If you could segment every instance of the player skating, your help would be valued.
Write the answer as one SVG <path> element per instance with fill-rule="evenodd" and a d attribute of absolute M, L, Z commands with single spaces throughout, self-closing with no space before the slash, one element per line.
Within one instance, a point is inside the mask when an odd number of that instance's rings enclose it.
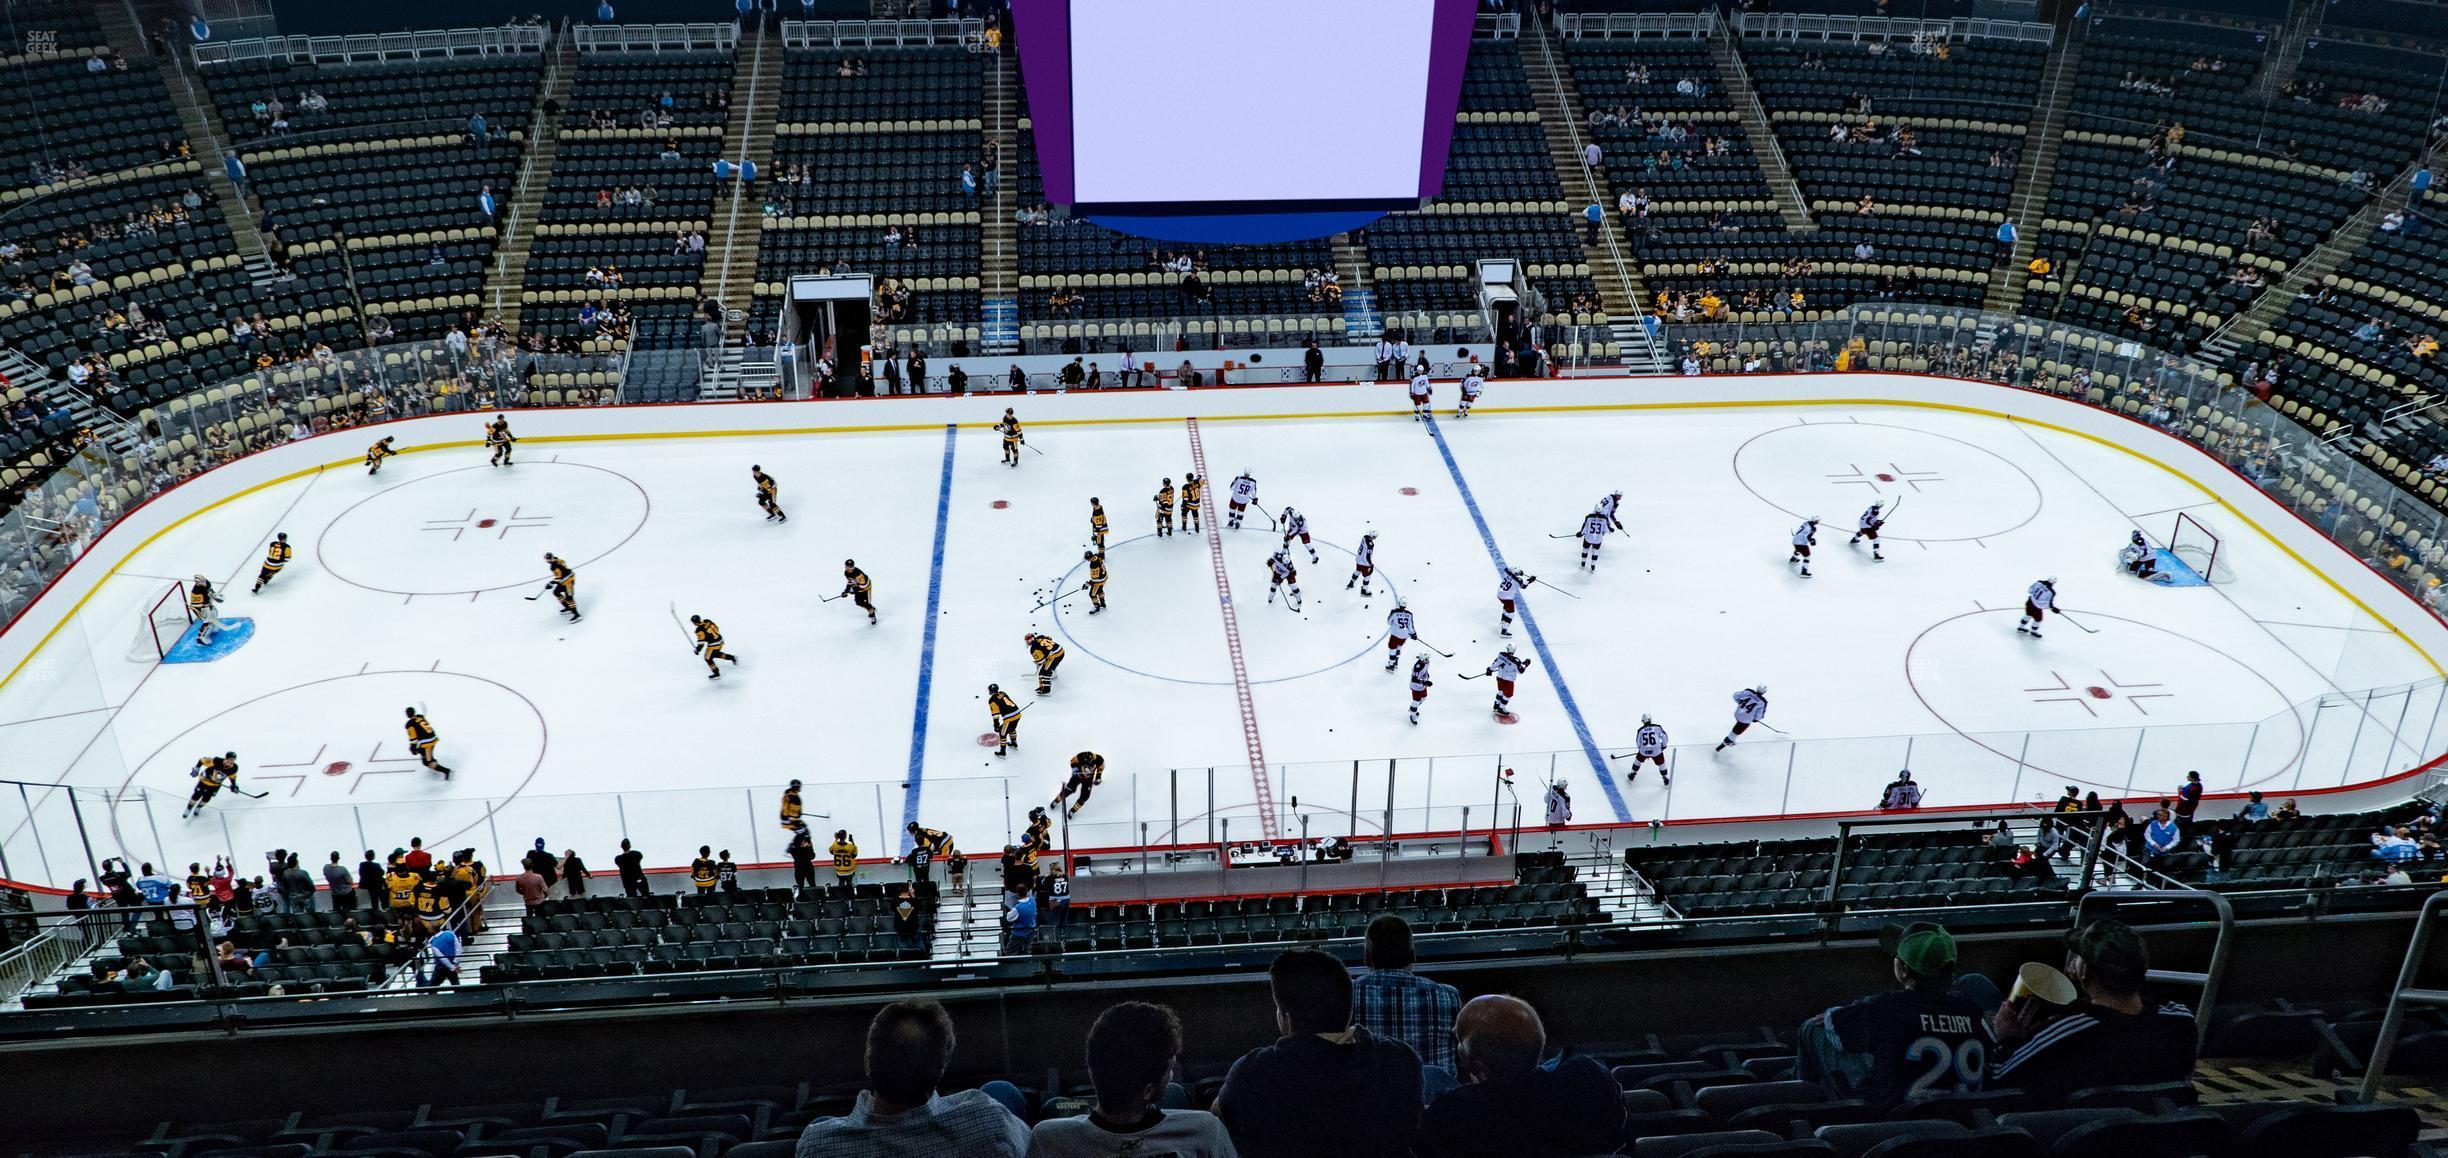
<path fill-rule="evenodd" d="M 1408 391 L 1415 421 L 1424 421 L 1431 417 L 1433 380 L 1423 364 L 1409 381 Z"/>
<path fill-rule="evenodd" d="M 1198 531 L 1203 529 L 1202 500 L 1206 484 L 1202 477 L 1194 472 L 1185 475 L 1180 495 L 1179 506 L 1180 524 L 1185 530 Z"/>
<path fill-rule="evenodd" d="M 1246 509 L 1255 502 L 1257 484 L 1253 476 L 1245 470 L 1231 482 L 1229 489 L 1227 529 L 1237 530 L 1241 527 Z"/>
<path fill-rule="evenodd" d="M 1671 786 L 1671 775 L 1666 756 L 1669 740 L 1668 734 L 1662 726 L 1655 724 L 1651 715 L 1644 714 L 1635 737 L 1636 748 L 1632 756 L 1634 763 L 1627 777 L 1627 782 L 1636 781 L 1638 773 L 1644 764 L 1654 761 L 1663 784 Z"/>
<path fill-rule="evenodd" d="M 1515 681 L 1532 666 L 1528 659 L 1518 655 L 1512 645 L 1506 645 L 1482 674 L 1495 676 L 1496 682 L 1496 693 L 1493 703 L 1493 713 L 1499 717 L 1509 716 L 1508 705 L 1515 691 Z"/>
<path fill-rule="evenodd" d="M 1762 722 L 1768 709 L 1768 702 L 1765 696 L 1765 684 L 1734 693 L 1735 719 L 1731 729 L 1714 751 L 1721 751 L 1737 742 L 1738 738 L 1753 724 Z"/>
<path fill-rule="evenodd" d="M 1872 547 L 1874 561 L 1884 561 L 1881 550 L 1880 531 L 1886 521 L 1885 502 L 1873 502 L 1860 516 L 1855 533 L 1848 542 L 1848 546 L 1858 545 L 1866 539 Z"/>
<path fill-rule="evenodd" d="M 1106 548 L 1110 526 L 1108 516 L 1102 507 L 1100 498 L 1091 497 L 1090 526 L 1093 547 L 1100 552 Z"/>
<path fill-rule="evenodd" d="M 1364 602 L 1370 597 L 1370 584 L 1374 570 L 1374 553 L 1377 537 L 1377 532 L 1369 531 L 1364 534 L 1354 554 L 1354 566 L 1352 575 L 1347 581 L 1347 591 L 1357 584 Z"/>
<path fill-rule="evenodd" d="M 1091 601 L 1089 615 L 1100 613 L 1107 608 L 1105 594 L 1108 577 L 1105 554 L 1100 550 L 1088 550 L 1083 555 L 1087 570 L 1085 589 Z"/>
<path fill-rule="evenodd" d="M 544 558 L 548 566 L 549 577 L 546 586 L 547 591 L 555 596 L 562 613 L 566 614 L 572 623 L 581 619 L 575 596 L 575 570 L 555 554 L 546 551 Z"/>
<path fill-rule="evenodd" d="M 787 522 L 788 515 L 778 506 L 778 482 L 771 476 L 762 471 L 761 466 L 753 464 L 751 468 L 758 506 L 765 511 L 767 521 Z"/>
<path fill-rule="evenodd" d="M 1410 706 L 1409 711 L 1409 722 L 1415 726 L 1419 721 L 1420 707 L 1433 683 L 1430 672 L 1430 657 L 1424 654 L 1415 658 L 1409 677 Z M 1393 664 L 1389 661 L 1388 670 L 1392 670 Z"/>
<path fill-rule="evenodd" d="M 1081 751 L 1070 760 L 1068 779 L 1051 803 L 1051 807 L 1064 808 L 1066 817 L 1076 816 L 1088 801 L 1095 787 L 1100 785 L 1105 771 L 1105 758 L 1092 751 Z"/>
<path fill-rule="evenodd" d="M 846 559 L 844 566 L 845 585 L 839 597 L 852 597 L 855 606 L 868 614 L 872 627 L 877 623 L 877 613 L 872 600 L 873 585 L 871 579 L 855 563 L 855 559 Z"/>
<path fill-rule="evenodd" d="M 378 473 L 385 459 L 396 456 L 399 452 L 393 448 L 394 436 L 385 436 L 370 446 L 366 452 L 365 461 L 368 468 L 367 475 L 372 476 Z"/>
<path fill-rule="evenodd" d="M 1573 815 L 1567 780 L 1559 777 L 1548 786 L 1544 802 L 1546 825 L 1551 828 L 1559 828 L 1571 823 Z"/>
<path fill-rule="evenodd" d="M 424 713 L 412 706 L 405 709 L 405 729 L 409 748 L 423 766 L 438 773 L 447 781 L 452 777 L 452 769 L 439 763 L 434 752 L 438 744 L 438 734 Z"/>
<path fill-rule="evenodd" d="M 1298 612 L 1301 608 L 1301 595 L 1296 567 L 1288 554 L 1288 548 L 1281 548 L 1268 561 L 1271 576 L 1267 600 L 1271 605 L 1280 589 L 1285 595 L 1285 604 L 1289 609 Z"/>
<path fill-rule="evenodd" d="M 266 555 L 250 593 L 259 594 L 283 569 L 293 556 L 293 549 L 289 543 L 286 534 L 282 532 L 277 534 L 268 546 Z"/>
<path fill-rule="evenodd" d="M 197 646 L 209 646 L 224 626 L 217 609 L 223 600 L 205 576 L 198 574 L 191 579 L 188 595 L 188 604 L 191 617 L 199 623 L 196 640 Z"/>
<path fill-rule="evenodd" d="M 1037 694 L 1041 696 L 1051 694 L 1055 674 L 1065 657 L 1065 650 L 1050 636 L 1032 632 L 1024 636 L 1028 653 L 1037 673 Z"/>
<path fill-rule="evenodd" d="M 1788 560 L 1789 564 L 1798 564 L 1800 577 L 1811 577 L 1810 562 L 1812 548 L 1815 544 L 1820 521 L 1818 517 L 1812 516 L 1794 530 L 1791 537 L 1792 548 Z"/>
<path fill-rule="evenodd" d="M 1501 572 L 1497 595 L 1500 605 L 1500 636 L 1511 637 L 1511 627 L 1517 608 L 1517 602 L 1523 591 L 1538 580 L 1535 575 L 1525 575 L 1520 569 L 1507 567 Z"/>
<path fill-rule="evenodd" d="M 1001 690 L 998 685 L 992 683 L 988 684 L 987 703 L 994 731 L 1000 742 L 994 754 L 999 757 L 1007 755 L 1009 750 L 1017 747 L 1017 734 L 1022 711 L 1013 698 Z"/>
<path fill-rule="evenodd" d="M 1283 510 L 1280 526 L 1284 548 L 1287 552 L 1296 538 L 1307 549 L 1313 563 L 1321 561 L 1312 542 L 1305 515 L 1288 505 Z"/>
<path fill-rule="evenodd" d="M 703 658 L 708 669 L 709 678 L 718 679 L 721 675 L 717 660 L 726 660 L 736 665 L 739 658 L 723 649 L 724 638 L 717 624 L 712 620 L 693 614 L 689 619 L 692 629 L 694 644 L 693 650 Z"/>
<path fill-rule="evenodd" d="M 1163 479 L 1160 489 L 1153 497 L 1156 537 L 1171 537 L 1174 531 L 1174 506 L 1177 492 L 1170 477 Z"/>
<path fill-rule="evenodd" d="M 1594 511 L 1585 517 L 1580 533 L 1581 547 L 1579 567 L 1594 573 L 1605 538 L 1614 525 L 1610 516 Z"/>
<path fill-rule="evenodd" d="M 2140 530 L 2131 532 L 2130 542 L 2119 552 L 2119 565 L 2124 572 L 2137 578 L 2155 582 L 2165 582 L 2158 569 L 2156 552 Z"/>
<path fill-rule="evenodd" d="M 2057 594 L 2055 577 L 2048 577 L 2033 583 L 2028 590 L 2022 617 L 2018 624 L 2017 631 L 2027 634 L 2036 639 L 2042 637 L 2041 626 L 2048 613 L 2055 610 Z"/>
<path fill-rule="evenodd" d="M 506 416 L 497 414 L 496 419 L 485 428 L 484 443 L 491 450 L 490 465 L 496 467 L 512 465 L 512 448 L 517 439 L 511 432 Z"/>
<path fill-rule="evenodd" d="M 1593 507 L 1592 513 L 1606 517 L 1612 531 L 1622 533 L 1625 529 L 1618 516 L 1618 512 L 1623 496 L 1621 490 L 1616 490 L 1601 498 Z"/>
<path fill-rule="evenodd" d="M 235 751 L 230 751 L 218 757 L 209 756 L 199 759 L 190 774 L 197 782 L 182 813 L 182 819 L 195 817 L 210 803 L 224 786 L 237 790 L 239 768 Z"/>
<path fill-rule="evenodd" d="M 1460 397 L 1455 414 L 1456 419 L 1466 419 L 1470 414 L 1471 409 L 1484 390 L 1485 379 L 1475 362 L 1470 369 L 1466 371 L 1460 382 Z"/>
<path fill-rule="evenodd" d="M 1021 425 L 1012 408 L 1007 408 L 1002 418 L 994 428 L 1001 438 L 1002 464 L 1016 468 L 1019 464 L 1018 449 L 1025 440 Z"/>

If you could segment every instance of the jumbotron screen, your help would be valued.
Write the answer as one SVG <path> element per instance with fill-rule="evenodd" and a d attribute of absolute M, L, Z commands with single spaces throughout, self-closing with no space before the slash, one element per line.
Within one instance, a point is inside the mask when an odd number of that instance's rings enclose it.
<path fill-rule="evenodd" d="M 1086 214 L 1213 214 L 1385 209 L 1412 206 L 1440 192 L 1471 29 L 1470 0 L 1016 0 L 1016 28 L 1048 200 Z"/>

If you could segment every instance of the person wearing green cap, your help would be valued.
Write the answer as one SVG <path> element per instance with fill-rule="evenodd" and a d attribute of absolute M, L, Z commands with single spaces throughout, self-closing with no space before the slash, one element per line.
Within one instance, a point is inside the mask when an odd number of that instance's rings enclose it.
<path fill-rule="evenodd" d="M 2002 1005 L 1992 1026 L 2006 1048 L 1992 1074 L 1995 1084 L 2023 1089 L 2044 1107 L 2058 1106 L 2070 1092 L 2091 1087 L 2180 1081 L 2190 1077 L 2197 1057 L 2198 1029 L 2191 1010 L 2181 1004 L 2145 998 L 2141 992 L 2149 964 L 2139 934 L 2122 922 L 2100 918 L 2067 934 L 2065 974 L 2079 986 L 2084 1001 L 2064 1016 L 2050 1020 L 2029 1003 Z"/>
<path fill-rule="evenodd" d="M 1880 942 L 1892 959 L 1892 971 L 1899 988 L 1834 1007 L 1802 1025 L 1797 1077 L 1839 1086 L 1881 1111 L 1911 1098 L 1943 1093 L 1982 1091 L 1996 1045 L 1981 1004 L 1956 990 L 1958 950 L 1952 935 L 1936 924 L 1917 923 L 1885 929 Z"/>

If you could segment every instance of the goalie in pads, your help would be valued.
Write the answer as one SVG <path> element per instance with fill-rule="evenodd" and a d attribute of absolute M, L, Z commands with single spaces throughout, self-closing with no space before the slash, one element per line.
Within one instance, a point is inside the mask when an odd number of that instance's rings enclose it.
<path fill-rule="evenodd" d="M 2129 543 L 2120 550 L 2118 557 L 2119 566 L 2126 573 L 2135 577 L 2157 583 L 2167 583 L 2172 577 L 2163 575 L 2158 569 L 2156 549 L 2150 546 L 2142 532 L 2135 530 L 2131 535 Z"/>

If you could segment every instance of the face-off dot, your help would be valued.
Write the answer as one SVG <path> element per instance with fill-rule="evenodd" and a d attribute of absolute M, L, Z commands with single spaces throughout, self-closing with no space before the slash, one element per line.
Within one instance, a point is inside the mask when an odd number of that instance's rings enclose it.
<path fill-rule="evenodd" d="M 490 528 L 497 525 L 497 520 L 493 518 L 484 518 L 479 520 L 475 525 L 479 528 Z"/>
<path fill-rule="evenodd" d="M 324 776 L 339 776 L 345 774 L 353 768 L 352 761 L 332 761 L 322 769 Z"/>
<path fill-rule="evenodd" d="M 1407 486 L 1401 488 L 1399 493 L 1405 496 L 1417 496 L 1419 492 L 1418 488 Z"/>
<path fill-rule="evenodd" d="M 1008 501 L 999 499 L 991 501 L 991 508 L 997 510 L 1007 509 L 1010 505 Z"/>
<path fill-rule="evenodd" d="M 2113 697 L 2108 689 L 2098 686 L 2090 686 L 2085 689 L 2092 698 L 2105 700 Z"/>

